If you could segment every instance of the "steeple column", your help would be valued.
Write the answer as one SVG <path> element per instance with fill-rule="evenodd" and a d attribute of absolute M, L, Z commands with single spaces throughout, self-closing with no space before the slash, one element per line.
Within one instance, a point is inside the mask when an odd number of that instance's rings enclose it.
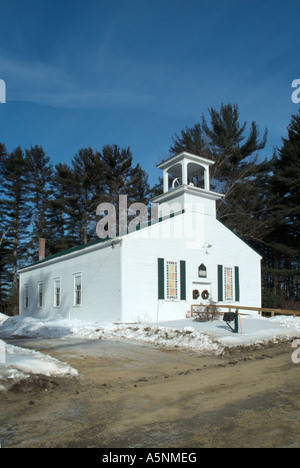
<path fill-rule="evenodd" d="M 169 188 L 169 176 L 168 171 L 169 170 L 165 169 L 163 171 L 163 191 L 164 193 L 168 192 Z"/>
<path fill-rule="evenodd" d="M 210 190 L 210 181 L 209 172 L 208 168 L 205 168 L 204 173 L 204 189 L 208 191 Z"/>
<path fill-rule="evenodd" d="M 188 161 L 184 159 L 183 160 L 181 163 L 182 167 L 182 185 L 187 185 L 188 183 L 188 173 L 187 169 Z"/>

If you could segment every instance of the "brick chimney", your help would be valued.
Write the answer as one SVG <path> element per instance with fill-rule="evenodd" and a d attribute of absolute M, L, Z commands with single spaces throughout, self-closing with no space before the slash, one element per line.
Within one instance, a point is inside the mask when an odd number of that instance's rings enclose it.
<path fill-rule="evenodd" d="M 45 238 L 40 238 L 39 241 L 39 260 L 43 260 L 45 257 Z"/>

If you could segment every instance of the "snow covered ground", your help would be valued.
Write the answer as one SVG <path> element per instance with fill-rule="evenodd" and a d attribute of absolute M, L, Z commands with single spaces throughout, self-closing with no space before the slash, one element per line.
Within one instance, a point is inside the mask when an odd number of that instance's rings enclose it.
<path fill-rule="evenodd" d="M 118 325 L 110 323 L 93 323 L 77 320 L 66 320 L 59 316 L 55 319 L 40 320 L 28 317 L 10 317 L 0 314 L 0 390 L 6 387 L 5 383 L 26 378 L 33 374 L 42 374 L 50 376 L 77 376 L 77 371 L 68 365 L 42 353 L 7 344 L 4 339 L 15 338 L 57 338 L 66 339 L 70 338 L 126 340 L 168 347 L 187 349 L 198 351 L 204 354 L 221 354 L 225 347 L 240 346 L 246 346 L 270 341 L 275 342 L 300 336 L 300 317 L 279 316 L 272 318 L 265 318 L 258 316 L 242 316 L 242 328 L 238 334 L 234 334 L 221 318 L 212 322 L 200 322 L 193 319 L 188 319 L 157 323 L 129 324 Z"/>

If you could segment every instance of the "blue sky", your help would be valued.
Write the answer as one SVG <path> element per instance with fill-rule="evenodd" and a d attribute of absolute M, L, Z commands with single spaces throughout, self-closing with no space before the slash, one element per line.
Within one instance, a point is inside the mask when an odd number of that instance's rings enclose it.
<path fill-rule="evenodd" d="M 199 122 L 209 107 L 219 108 L 221 103 L 238 103 L 242 122 L 255 120 L 261 130 L 261 136 L 268 129 L 268 144 L 262 156 L 271 157 L 274 146 L 280 146 L 293 113 L 298 113 L 299 105 L 292 103 L 292 80 L 300 79 L 299 38 L 300 0 L 206 0 L 0 0 L 0 78 L 6 81 L 6 104 L 0 104 L 0 140 L 11 151 L 17 146 L 41 145 L 54 163 L 69 162 L 79 149 L 88 146 L 99 149 L 107 143 L 131 148 L 135 163 L 139 162 L 148 174 L 151 183 L 156 183 L 160 172 L 155 166 L 162 158 L 167 156 L 173 136 L 182 129 Z"/>

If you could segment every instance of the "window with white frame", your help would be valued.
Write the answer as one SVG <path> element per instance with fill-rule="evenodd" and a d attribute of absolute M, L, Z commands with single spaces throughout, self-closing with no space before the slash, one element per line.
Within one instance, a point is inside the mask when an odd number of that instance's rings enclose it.
<path fill-rule="evenodd" d="M 38 285 L 38 306 L 39 308 L 43 307 L 44 297 L 44 287 L 43 282 L 39 282 Z"/>
<path fill-rule="evenodd" d="M 61 280 L 60 278 L 56 278 L 55 280 L 54 278 L 54 307 L 55 307 L 59 308 L 61 305 Z"/>
<path fill-rule="evenodd" d="M 74 275 L 74 305 L 77 306 L 81 306 L 82 304 L 82 275 L 81 273 L 79 274 Z"/>
<path fill-rule="evenodd" d="M 29 308 L 29 285 L 25 284 L 27 285 L 24 285 L 24 306 L 26 309 Z"/>

